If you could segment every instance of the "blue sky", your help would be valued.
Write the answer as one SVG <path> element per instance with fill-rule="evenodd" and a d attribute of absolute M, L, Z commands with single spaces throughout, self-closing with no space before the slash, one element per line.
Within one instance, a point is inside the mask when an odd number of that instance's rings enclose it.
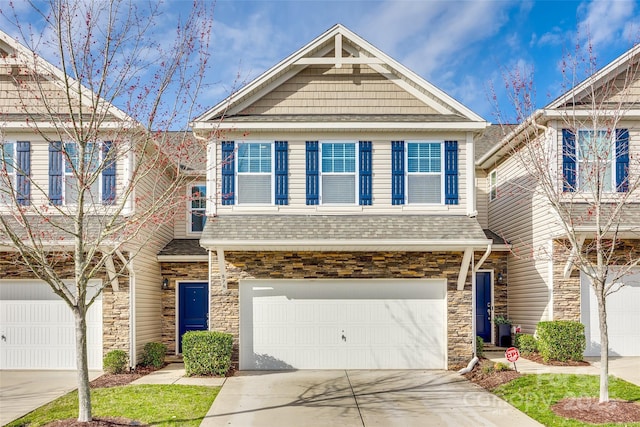
<path fill-rule="evenodd" d="M 207 74 L 208 86 L 202 96 L 202 105 L 212 106 L 228 94 L 238 77 L 248 82 L 337 23 L 342 24 L 491 122 L 497 122 L 496 109 L 489 100 L 491 85 L 495 87 L 502 110 L 508 116 L 509 104 L 506 100 L 502 70 L 512 70 L 517 67 L 533 71 L 537 106 L 543 106 L 562 93 L 564 88 L 560 64 L 567 54 L 574 52 L 576 44 L 587 46 L 587 39 L 591 39 L 598 66 L 602 67 L 640 40 L 640 2 L 627 0 L 577 1 L 441 1 L 395 0 L 373 1 L 364 0 L 326 1 L 285 0 L 267 1 L 219 0 L 215 3 L 211 67 Z M 169 16 L 191 7 L 191 0 L 167 0 L 163 8 Z"/>

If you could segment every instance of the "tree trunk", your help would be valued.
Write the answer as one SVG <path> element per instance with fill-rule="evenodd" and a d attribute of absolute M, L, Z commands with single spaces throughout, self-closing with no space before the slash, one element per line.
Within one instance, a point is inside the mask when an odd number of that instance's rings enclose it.
<path fill-rule="evenodd" d="M 79 405 L 78 418 L 78 422 L 87 422 L 92 420 L 92 412 L 89 379 L 86 333 L 86 314 L 87 308 L 83 306 L 81 307 L 74 307 L 76 342 L 76 360 L 78 384 L 78 401 Z"/>
<path fill-rule="evenodd" d="M 608 385 L 608 337 L 605 300 L 602 290 L 596 290 L 598 305 L 599 322 L 601 347 L 600 354 L 600 385 L 599 402 L 601 403 L 609 401 Z"/>

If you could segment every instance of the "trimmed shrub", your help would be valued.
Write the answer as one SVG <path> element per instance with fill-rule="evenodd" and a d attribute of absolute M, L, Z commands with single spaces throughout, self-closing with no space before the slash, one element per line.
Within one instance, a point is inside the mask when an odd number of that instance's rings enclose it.
<path fill-rule="evenodd" d="M 484 345 L 484 341 L 480 336 L 476 336 L 476 356 L 480 358 L 481 357 L 483 357 Z"/>
<path fill-rule="evenodd" d="M 125 372 L 128 366 L 128 356 L 126 352 L 122 350 L 112 350 L 105 355 L 103 359 L 103 370 L 110 374 L 120 374 Z"/>
<path fill-rule="evenodd" d="M 570 360 L 581 361 L 586 347 L 586 341 L 584 333 L 584 324 L 574 321 L 546 321 L 544 322 L 539 322 L 537 328 L 537 334 L 538 338 L 537 343 L 538 350 L 544 361 L 547 362 L 551 360 L 565 361 Z"/>
<path fill-rule="evenodd" d="M 144 366 L 152 366 L 156 368 L 159 368 L 163 366 L 167 348 L 164 344 L 157 342 L 151 342 L 144 345 L 141 364 Z"/>
<path fill-rule="evenodd" d="M 521 354 L 526 355 L 534 353 L 538 351 L 537 340 L 533 335 L 529 334 L 521 333 L 517 333 L 515 336 L 515 345 L 519 350 Z"/>
<path fill-rule="evenodd" d="M 233 340 L 232 335 L 225 333 L 213 331 L 189 331 L 182 336 L 182 348 L 185 367 L 186 375 L 190 376 L 195 375 L 213 375 L 224 376 L 229 370 L 231 366 L 231 359 Z"/>

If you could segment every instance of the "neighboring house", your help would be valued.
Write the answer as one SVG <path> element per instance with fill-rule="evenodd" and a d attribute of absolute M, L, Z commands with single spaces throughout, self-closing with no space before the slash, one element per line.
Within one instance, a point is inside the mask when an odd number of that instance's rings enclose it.
<path fill-rule="evenodd" d="M 57 209 L 63 210 L 75 203 L 68 162 L 63 158 L 60 142 L 60 129 L 53 122 L 70 120 L 62 102 L 58 111 L 47 111 L 39 100 L 40 92 L 33 92 L 42 88 L 48 99 L 63 98 L 62 71 L 36 56 L 0 30 L 0 143 L 11 184 L 18 186 L 18 203 L 28 211 L 41 212 L 31 216 L 32 220 L 42 222 L 40 232 L 47 248 L 58 258 L 55 268 L 73 278 L 72 246 L 67 236 L 58 234 L 52 226 L 62 219 Z M 131 364 L 135 365 L 139 353 L 146 342 L 161 341 L 161 295 L 162 277 L 156 257 L 158 252 L 173 236 L 173 226 L 169 224 L 154 228 L 153 234 L 143 228 L 138 237 L 139 245 L 114 241 L 108 243 L 119 250 L 107 261 L 105 269 L 95 277 L 94 283 L 99 286 L 105 284 L 104 291 L 88 312 L 88 335 L 89 369 L 101 369 L 103 353 L 113 349 L 123 349 L 131 355 Z M 70 310 L 62 300 L 21 261 L 12 243 L 0 231 L 0 369 L 75 369 L 74 320 Z M 94 187 L 95 206 L 106 211 L 119 200 L 122 183 L 129 179 L 129 158 L 123 158 L 103 172 Z M 118 127 L 130 119 L 114 106 L 106 106 L 105 135 L 111 127 Z M 150 173 L 148 179 L 140 181 L 138 196 L 151 191 L 153 182 L 163 180 Z M 11 220 L 11 203 L 0 199 L 0 215 Z M 130 212 L 144 207 L 132 199 L 122 212 L 123 222 Z M 99 215 L 85 219 L 96 232 L 103 225 Z M 127 261 L 128 268 L 125 274 L 116 274 L 116 267 Z M 105 141 L 96 153 L 106 153 L 111 142 Z M 82 87 L 77 99 L 89 95 Z M 65 142 L 66 151 L 71 149 L 72 140 Z M 39 88 L 33 83 L 37 78 L 40 83 Z M 96 139 L 107 138 L 101 134 Z"/>
<path fill-rule="evenodd" d="M 476 140 L 488 125 L 482 118 L 342 26 L 338 24 L 193 121 L 192 126 L 196 138 L 210 140 L 206 184 L 206 222 L 199 241 L 205 252 L 190 239 L 200 228 L 187 224 L 175 230 L 175 239 L 157 256 L 169 285 L 163 296 L 163 338 L 173 351 L 180 352 L 180 336 L 185 330 L 206 328 L 233 333 L 239 369 L 322 368 L 444 368 L 465 365 L 473 356 L 476 331 L 492 341 L 490 318 L 493 299 L 497 303 L 494 312 L 505 314 L 506 260 L 507 246 L 488 237 L 479 221 L 476 203 L 474 152 Z M 480 298 L 473 294 L 476 279 L 483 284 Z"/>
<path fill-rule="evenodd" d="M 605 189 L 612 198 L 628 189 L 627 178 L 637 172 L 637 158 L 640 153 L 640 83 L 638 65 L 640 46 L 635 46 L 596 74 L 532 115 L 523 125 L 513 129 L 497 144 L 477 159 L 478 174 L 486 180 L 485 185 L 479 184 L 478 191 L 487 204 L 487 226 L 514 246 L 508 260 L 508 313 L 513 322 L 522 326 L 523 332 L 534 333 L 538 321 L 564 319 L 584 322 L 587 339 L 587 355 L 600 355 L 600 341 L 596 300 L 588 278 L 572 266 L 571 256 L 560 242 L 566 235 L 544 196 L 527 190 L 532 182 L 519 157 L 513 155 L 513 146 L 523 151 L 521 141 L 543 141 L 556 151 L 548 167 L 556 171 L 558 192 L 563 192 L 567 204 L 571 204 L 573 226 L 581 240 L 589 242 L 596 225 L 590 220 L 588 188 L 583 188 L 585 176 L 579 171 L 583 162 L 589 162 L 589 155 L 580 151 L 582 138 L 607 135 L 607 119 L 619 118 L 607 141 L 611 146 Z M 607 299 L 610 355 L 640 356 L 640 269 L 637 274 L 631 274 L 623 279 L 626 285 Z M 622 256 L 631 253 L 637 257 L 640 228 L 640 199 L 632 193 L 617 230 L 621 243 L 618 253 Z M 590 117 L 600 117 L 600 125 L 583 127 L 573 124 Z"/>

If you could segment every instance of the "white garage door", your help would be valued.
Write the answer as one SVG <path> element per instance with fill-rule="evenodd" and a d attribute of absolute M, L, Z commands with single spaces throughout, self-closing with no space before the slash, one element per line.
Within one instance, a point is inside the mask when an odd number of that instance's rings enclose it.
<path fill-rule="evenodd" d="M 66 304 L 53 293 L 47 284 L 33 281 L 8 281 L 0 280 L 0 352 L 0 369 L 76 369 L 75 350 L 75 333 L 74 318 L 71 311 Z M 98 299 L 91 307 L 87 316 L 88 362 L 90 369 L 102 369 L 102 301 Z"/>
<path fill-rule="evenodd" d="M 240 369 L 446 369 L 446 280 L 352 280 L 258 281 L 251 280 L 240 283 Z"/>
<path fill-rule="evenodd" d="M 622 281 L 625 285 L 607 298 L 607 317 L 609 344 L 609 354 L 613 356 L 640 356 L 640 273 L 624 277 Z M 581 320 L 584 325 L 587 344 L 585 356 L 599 356 L 601 347 L 600 333 L 597 302 L 595 294 L 590 284 L 590 279 L 583 273 L 581 279 Z"/>

